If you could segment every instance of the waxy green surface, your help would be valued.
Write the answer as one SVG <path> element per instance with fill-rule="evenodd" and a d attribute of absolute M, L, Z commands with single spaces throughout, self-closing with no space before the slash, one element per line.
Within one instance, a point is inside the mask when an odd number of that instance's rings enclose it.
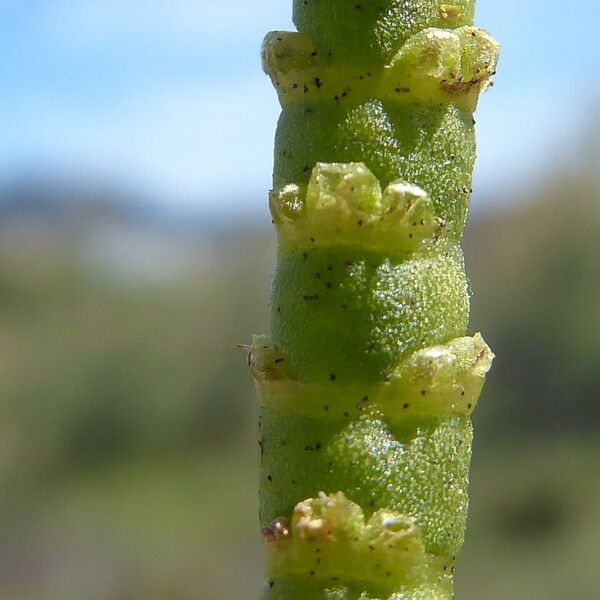
<path fill-rule="evenodd" d="M 486 32 L 472 27 L 474 2 L 466 0 L 450 3 L 416 0 L 306 0 L 294 2 L 294 19 L 299 33 L 272 32 L 263 46 L 263 64 L 277 91 L 283 108 L 276 135 L 274 172 L 270 206 L 279 239 L 278 257 L 271 291 L 271 336 L 254 338 L 249 357 L 261 406 L 261 518 L 268 562 L 263 600 L 446 600 L 452 597 L 454 565 L 464 538 L 472 431 L 470 420 L 493 356 L 481 336 L 467 337 L 469 290 L 460 242 L 467 214 L 475 152 L 473 109 L 495 70 L 498 46 Z"/>

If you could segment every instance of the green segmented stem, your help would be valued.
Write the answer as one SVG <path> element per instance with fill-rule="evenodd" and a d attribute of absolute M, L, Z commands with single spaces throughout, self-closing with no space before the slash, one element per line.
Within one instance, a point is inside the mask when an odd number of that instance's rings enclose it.
<path fill-rule="evenodd" d="M 268 33 L 263 46 L 263 64 L 278 93 L 282 108 L 276 137 L 274 181 L 269 203 L 279 239 L 277 263 L 271 290 L 271 337 L 254 336 L 249 357 L 261 406 L 261 521 L 267 549 L 268 569 L 263 600 L 445 600 L 452 598 L 454 564 L 464 537 L 472 433 L 470 418 L 494 356 L 479 334 L 466 338 L 470 298 L 460 241 L 466 218 L 475 152 L 473 110 L 495 70 L 499 46 L 485 31 L 472 27 L 474 0 L 455 0 L 451 5 L 433 0 L 295 0 L 294 19 L 299 31 Z"/>

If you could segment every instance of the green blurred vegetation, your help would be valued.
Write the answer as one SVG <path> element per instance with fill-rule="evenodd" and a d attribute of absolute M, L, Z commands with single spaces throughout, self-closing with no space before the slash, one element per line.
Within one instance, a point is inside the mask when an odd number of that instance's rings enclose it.
<path fill-rule="evenodd" d="M 90 252 L 89 233 L 100 221 L 47 218 L 29 217 L 5 221 L 0 249 L 0 526 L 0 598 L 52 600 L 225 600 L 256 599 L 262 567 L 261 543 L 257 531 L 257 483 L 256 410 L 253 387 L 236 343 L 247 341 L 251 333 L 267 331 L 267 290 L 274 252 L 274 237 L 268 229 L 244 230 L 223 227 L 194 233 L 159 274 L 123 267 L 117 255 Z M 592 600 L 599 597 L 600 575 L 593 565 L 600 540 L 600 310 L 600 265 L 597 240 L 600 224 L 597 171 L 582 160 L 568 172 L 558 173 L 507 209 L 473 219 L 466 237 L 466 253 L 474 291 L 472 331 L 481 330 L 499 357 L 475 417 L 477 430 L 472 481 L 472 509 L 466 548 L 458 569 L 457 596 L 460 600 Z"/>

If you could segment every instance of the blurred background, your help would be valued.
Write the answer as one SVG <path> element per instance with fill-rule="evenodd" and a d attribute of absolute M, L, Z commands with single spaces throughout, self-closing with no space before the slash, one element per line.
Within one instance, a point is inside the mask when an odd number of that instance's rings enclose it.
<path fill-rule="evenodd" d="M 0 0 L 0 518 L 0 598 L 8 600 L 254 600 L 260 584 L 262 553 L 257 528 L 257 409 L 244 359 L 234 346 L 267 329 L 267 293 L 275 246 L 267 209 L 273 135 L 278 111 L 275 94 L 260 69 L 258 48 L 266 30 L 290 28 L 290 1 L 275 0 Z M 600 251 L 600 84 L 596 5 L 592 0 L 531 2 L 479 0 L 478 20 L 505 45 L 495 88 L 483 97 L 478 115 L 480 154 L 465 249 L 474 292 L 471 331 L 483 331 L 498 358 L 475 417 L 476 428 L 468 541 L 457 574 L 459 600 L 592 600 L 600 597 Z"/>

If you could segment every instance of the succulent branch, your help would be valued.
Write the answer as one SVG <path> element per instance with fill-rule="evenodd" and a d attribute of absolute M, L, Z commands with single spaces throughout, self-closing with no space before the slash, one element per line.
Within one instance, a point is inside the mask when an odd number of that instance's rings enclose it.
<path fill-rule="evenodd" d="M 484 31 L 473 27 L 474 0 L 457 0 L 450 5 L 435 0 L 295 0 L 294 19 L 299 31 L 268 33 L 263 46 L 263 65 L 278 93 L 282 108 L 276 138 L 274 178 L 269 204 L 278 236 L 278 258 L 271 291 L 271 336 L 254 336 L 249 355 L 261 408 L 261 524 L 269 561 L 263 600 L 447 600 L 453 597 L 453 567 L 464 539 L 472 432 L 470 419 L 494 356 L 479 334 L 466 338 L 470 298 L 460 241 L 466 218 L 475 156 L 474 112 L 480 93 L 490 85 L 498 57 L 498 44 Z"/>

